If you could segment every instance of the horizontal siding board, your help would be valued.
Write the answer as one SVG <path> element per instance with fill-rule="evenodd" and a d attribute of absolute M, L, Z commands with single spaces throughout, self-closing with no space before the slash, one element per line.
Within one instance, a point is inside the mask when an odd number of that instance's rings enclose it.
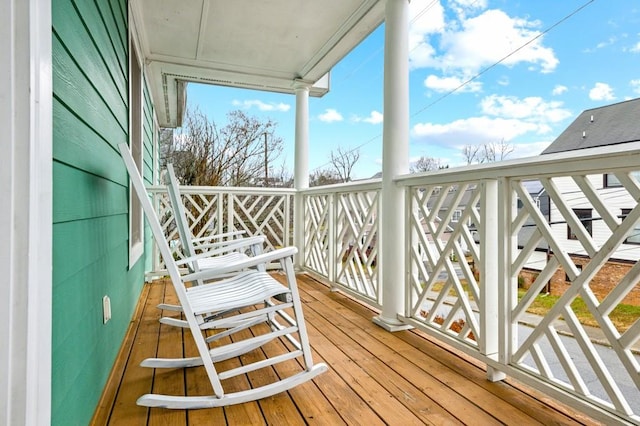
<path fill-rule="evenodd" d="M 126 122 L 124 127 L 111 112 L 110 106 L 105 103 L 103 98 L 88 80 L 85 74 L 81 71 L 63 46 L 58 37 L 54 34 L 52 46 L 54 67 L 53 80 L 54 96 L 96 132 L 106 140 L 116 142 L 121 140 L 122 133 L 127 131 Z"/>
<path fill-rule="evenodd" d="M 128 91 L 127 84 L 128 78 L 127 74 L 120 64 L 126 61 L 126 52 L 122 49 L 116 50 L 100 13 L 95 3 L 86 1 L 76 1 L 74 4 L 78 11 L 83 22 L 93 22 L 94 24 L 89 26 L 85 26 L 86 30 L 91 37 L 94 47 L 98 53 L 101 60 L 100 66 L 104 68 L 109 72 L 104 74 L 104 78 L 110 78 L 116 89 L 121 103 L 128 105 Z M 66 23 L 55 29 L 60 34 L 62 30 L 71 27 Z M 72 0 L 57 0 L 69 2 Z M 70 39 L 63 37 L 66 41 Z M 75 51 L 71 47 L 70 51 Z"/>
<path fill-rule="evenodd" d="M 105 1 L 98 1 L 96 3 L 105 24 L 109 30 L 113 44 L 118 52 L 125 52 L 124 59 L 126 60 L 120 62 L 120 66 L 124 74 L 128 76 L 128 35 L 126 29 L 127 25 L 121 16 L 114 16 L 113 10 L 111 6 L 112 1 L 107 2 Z"/>
<path fill-rule="evenodd" d="M 110 367 L 116 355 L 141 288 L 142 282 L 130 282 L 133 275 L 127 273 L 128 246 L 126 242 L 111 252 L 111 256 L 103 257 L 61 282 L 57 282 L 54 294 L 54 308 L 57 314 L 54 318 L 54 350 L 52 391 L 55 395 L 53 411 L 55 415 L 51 424 L 87 424 L 93 412 L 93 407 L 87 406 L 89 401 L 97 401 L 110 371 Z M 102 321 L 102 295 L 110 295 L 112 307 L 112 319 L 105 325 Z M 83 291 L 78 291 L 78 283 L 84 283 Z"/>
<path fill-rule="evenodd" d="M 119 153 L 116 147 L 112 145 L 93 129 L 83 122 L 78 120 L 77 116 L 58 100 L 54 98 L 53 103 L 53 137 L 56 142 L 53 147 L 53 157 L 56 161 L 67 164 L 71 164 L 75 167 L 108 180 L 124 185 L 129 181 Z M 116 139 L 109 141 L 115 145 L 118 143 L 127 142 L 127 134 L 120 129 L 111 133 Z"/>
<path fill-rule="evenodd" d="M 145 224 L 145 255 L 133 267 L 129 268 L 129 181 L 116 145 L 129 142 L 129 80 L 127 0 L 53 0 L 52 56 L 53 62 L 53 193 L 53 324 L 52 425 L 88 424 L 94 411 L 129 322 L 142 287 L 145 268 L 150 261 L 150 243 L 147 224 Z M 151 97 L 145 92 L 144 139 L 145 175 L 152 183 L 154 146 L 153 109 Z M 107 324 L 102 324 L 102 298 L 105 294 L 110 296 L 113 316 Z"/>
<path fill-rule="evenodd" d="M 109 0 L 109 4 L 112 17 L 117 26 L 118 30 L 116 34 L 120 36 L 120 39 L 123 45 L 128 45 L 128 36 L 126 28 L 128 27 L 128 16 L 127 9 L 126 0 Z"/>
<path fill-rule="evenodd" d="M 78 221 L 53 224 L 53 260 L 54 268 L 53 273 L 54 291 L 57 291 L 55 283 L 64 281 L 84 268 L 97 262 L 102 258 L 112 256 L 124 242 L 128 242 L 128 214 L 102 217 Z M 86 283 L 77 283 L 79 292 Z M 126 261 L 121 267 L 126 268 Z"/>
<path fill-rule="evenodd" d="M 144 168 L 143 174 L 147 182 L 151 184 L 154 183 L 155 172 L 154 168 L 154 137 L 155 127 L 153 117 L 153 106 L 150 99 L 148 86 L 144 80 L 143 100 L 144 104 L 143 126 Z"/>
<path fill-rule="evenodd" d="M 128 203 L 127 188 L 97 176 L 54 161 L 53 168 L 55 198 L 53 202 L 53 217 L 54 223 L 58 223 L 114 215 L 126 215 L 128 211 Z"/>
<path fill-rule="evenodd" d="M 571 177 L 561 177 L 553 180 L 568 207 L 572 209 L 591 209 L 593 218 L 592 227 L 592 238 L 598 247 L 605 243 L 611 235 L 611 231 L 601 218 L 599 213 Z M 598 174 L 588 175 L 588 180 L 598 193 L 609 212 L 615 216 L 620 216 L 622 208 L 633 208 L 637 203 L 624 187 L 603 188 L 603 174 Z M 587 255 L 579 240 L 568 240 L 568 224 L 555 203 L 552 201 L 550 212 L 553 232 L 561 246 L 570 254 Z M 640 256 L 640 247 L 623 243 L 610 258 L 636 261 Z"/>
<path fill-rule="evenodd" d="M 87 29 L 70 0 L 57 0 L 58 7 L 54 9 L 54 13 L 62 15 L 57 20 L 54 16 L 54 22 L 64 19 L 61 24 L 54 24 L 55 39 L 62 45 L 74 63 L 80 75 L 76 75 L 76 79 L 86 80 L 86 85 L 93 87 L 93 91 L 101 98 L 106 110 L 111 113 L 123 129 L 127 129 L 128 115 L 125 100 L 127 93 L 122 93 L 124 78 L 117 66 L 106 64 L 103 55 L 107 54 L 107 59 L 113 64 L 113 55 L 109 55 L 109 44 L 105 43 L 99 49 L 93 41 L 93 36 Z M 119 75 L 119 80 L 114 82 L 113 75 Z M 101 27 L 93 25 L 92 29 Z"/>

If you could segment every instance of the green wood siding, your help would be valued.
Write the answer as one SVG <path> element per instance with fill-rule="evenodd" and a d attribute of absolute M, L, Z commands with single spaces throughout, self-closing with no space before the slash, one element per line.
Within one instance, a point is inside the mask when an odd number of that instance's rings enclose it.
<path fill-rule="evenodd" d="M 52 425 L 88 424 L 94 411 L 128 326 L 144 280 L 145 264 L 149 265 L 150 243 L 147 236 L 144 255 L 130 270 L 129 259 L 129 206 L 128 177 L 117 150 L 117 144 L 128 141 L 129 118 L 127 0 L 52 0 L 53 93 L 53 264 Z M 152 101 L 145 89 L 144 177 L 151 184 L 155 174 L 153 158 L 156 154 Z M 102 298 L 105 294 L 111 298 L 112 321 L 102 324 Z"/>

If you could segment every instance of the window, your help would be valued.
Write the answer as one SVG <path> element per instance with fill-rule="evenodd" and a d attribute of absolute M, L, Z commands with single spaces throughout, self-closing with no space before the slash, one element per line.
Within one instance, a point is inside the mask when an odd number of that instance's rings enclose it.
<path fill-rule="evenodd" d="M 603 177 L 603 187 L 606 188 L 610 188 L 621 187 L 623 186 L 620 180 L 613 174 L 604 174 Z M 630 173 L 636 180 L 640 180 L 640 172 L 636 171 Z"/>
<path fill-rule="evenodd" d="M 575 265 L 577 269 L 579 274 L 582 272 L 582 266 L 581 264 L 577 264 Z M 571 280 L 568 275 L 568 274 L 565 273 L 565 281 L 568 283 L 572 282 L 571 281 Z"/>
<path fill-rule="evenodd" d="M 142 128 L 143 124 L 143 83 L 142 66 L 134 44 L 132 38 L 130 38 L 129 87 L 129 103 L 130 107 L 129 118 L 129 142 L 131 153 L 142 176 L 143 154 L 143 132 Z M 129 213 L 129 267 L 131 268 L 141 256 L 144 248 L 143 239 L 143 218 L 142 207 L 138 199 L 130 187 Z"/>
<path fill-rule="evenodd" d="M 621 187 L 622 185 L 620 181 L 615 175 L 611 174 L 604 174 L 603 177 L 603 187 L 606 188 L 617 187 Z"/>
<path fill-rule="evenodd" d="M 456 210 L 454 210 L 451 220 L 453 222 L 458 222 L 460 219 L 462 215 L 462 210 L 458 209 Z"/>
<path fill-rule="evenodd" d="M 592 209 L 573 209 L 574 212 L 589 235 L 592 235 Z M 571 240 L 576 240 L 577 238 L 576 234 L 573 231 L 569 225 L 567 227 L 567 238 Z"/>
<path fill-rule="evenodd" d="M 636 244 L 640 245 L 640 223 L 636 223 L 628 235 L 624 242 L 624 243 L 629 244 Z M 631 211 L 631 209 L 621 209 L 621 214 L 624 221 L 628 215 Z"/>

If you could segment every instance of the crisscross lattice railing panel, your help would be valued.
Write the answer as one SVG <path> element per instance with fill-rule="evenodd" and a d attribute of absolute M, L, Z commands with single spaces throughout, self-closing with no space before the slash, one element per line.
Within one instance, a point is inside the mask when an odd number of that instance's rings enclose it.
<path fill-rule="evenodd" d="M 311 195 L 305 195 L 304 199 L 305 225 L 305 256 L 304 263 L 306 267 L 322 276 L 326 278 L 330 278 L 329 274 L 332 263 L 330 259 L 330 251 L 331 237 L 330 232 L 331 196 L 327 194 L 315 194 Z"/>
<path fill-rule="evenodd" d="M 292 206 L 293 192 L 289 191 L 266 190 L 261 188 L 251 189 L 241 189 L 202 187 L 181 187 L 181 193 L 189 228 L 195 238 L 235 231 L 245 231 L 247 235 L 264 235 L 266 238 L 265 251 L 292 244 Z M 176 256 L 182 257 L 174 216 L 166 190 L 163 186 L 151 189 L 162 226 Z M 154 259 L 154 269 L 161 271 L 164 267 L 158 255 Z"/>
<path fill-rule="evenodd" d="M 228 203 L 225 203 L 227 222 L 235 231 L 246 231 L 247 235 L 263 235 L 267 237 L 266 250 L 287 246 L 292 244 L 292 200 L 288 194 L 262 194 L 228 193 Z"/>
<path fill-rule="evenodd" d="M 481 185 L 474 182 L 457 184 L 409 187 L 412 210 L 409 217 L 410 237 L 408 259 L 410 267 L 409 282 L 409 296 L 411 317 L 420 321 L 427 326 L 442 332 L 466 345 L 476 347 L 481 336 L 478 320 L 478 304 L 480 299 L 479 280 L 480 253 L 478 244 L 481 219 L 479 208 L 481 193 Z"/>
<path fill-rule="evenodd" d="M 341 192 L 336 194 L 335 208 L 336 256 L 336 282 L 353 292 L 379 304 L 380 296 L 378 281 L 378 272 L 376 266 L 378 251 L 377 241 L 379 221 L 379 190 L 365 191 Z"/>
<path fill-rule="evenodd" d="M 510 276 L 512 284 L 522 280 L 522 274 L 527 272 L 534 277 L 526 288 L 520 288 L 518 297 L 512 296 L 509 313 L 512 333 L 510 363 L 541 379 L 603 407 L 637 419 L 640 414 L 640 358 L 632 350 L 640 335 L 638 310 L 629 310 L 622 322 L 612 320 L 612 311 L 624 309 L 620 304 L 637 304 L 634 294 L 640 281 L 640 246 L 636 243 L 640 226 L 640 187 L 632 173 L 599 174 L 541 177 L 534 180 L 512 179 L 508 188 L 510 201 L 508 230 L 511 243 Z M 527 320 L 527 312 L 541 292 L 559 296 L 535 328 L 523 327 Z M 606 188 L 603 176 L 616 183 Z"/>

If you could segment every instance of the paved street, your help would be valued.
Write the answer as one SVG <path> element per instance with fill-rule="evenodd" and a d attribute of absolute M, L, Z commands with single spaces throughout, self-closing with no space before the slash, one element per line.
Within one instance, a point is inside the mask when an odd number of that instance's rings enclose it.
<path fill-rule="evenodd" d="M 640 391 L 627 371 L 614 350 L 603 344 L 605 340 L 599 328 L 585 327 L 601 359 L 609 374 L 614 378 L 622 393 L 631 407 L 634 413 L 640 414 Z M 570 334 L 568 327 L 562 320 L 556 320 L 553 325 L 560 334 L 560 338 L 591 394 L 608 402 L 610 399 L 578 343 Z M 564 382 L 570 382 L 562 365 L 556 356 L 551 345 L 545 337 L 538 341 L 542 352 L 546 358 L 551 370 L 556 378 Z M 542 318 L 532 314 L 525 314 L 517 329 L 519 344 L 522 344 Z M 640 342 L 636 342 L 634 349 L 636 364 L 640 367 Z M 438 314 L 447 316 L 450 303 L 438 309 Z M 534 361 L 530 355 L 524 358 L 524 363 L 535 368 Z M 428 301 L 423 305 L 426 311 L 430 310 L 432 303 Z M 475 309 L 477 320 L 479 315 Z"/>

